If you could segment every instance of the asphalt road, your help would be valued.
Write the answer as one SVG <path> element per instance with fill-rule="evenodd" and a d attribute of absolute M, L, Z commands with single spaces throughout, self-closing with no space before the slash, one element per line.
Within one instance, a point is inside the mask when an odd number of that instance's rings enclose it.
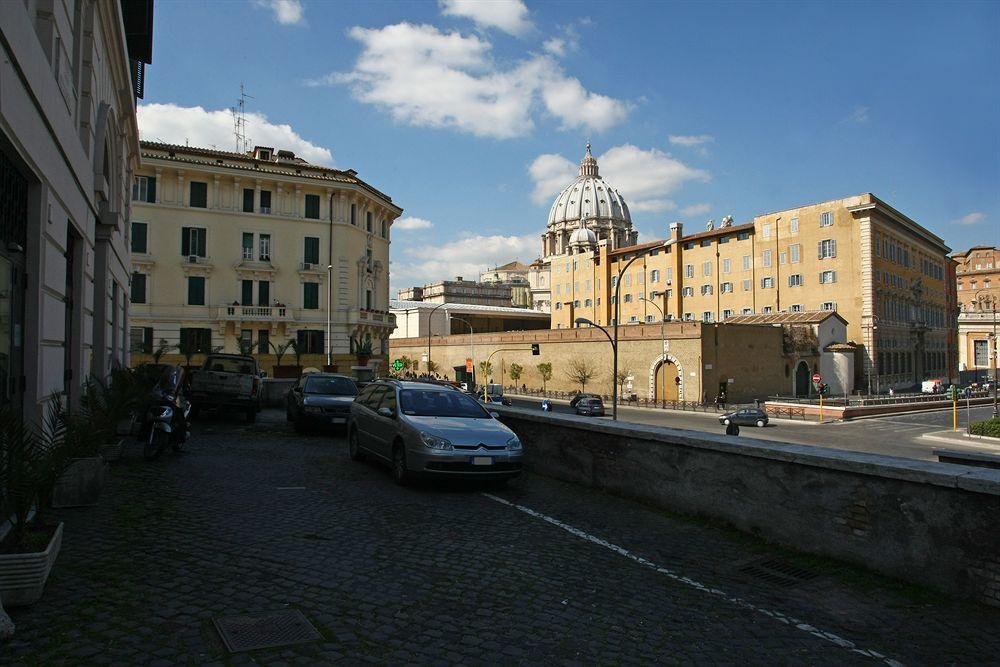
<path fill-rule="evenodd" d="M 828 447 L 838 449 L 925 460 L 936 460 L 932 450 L 944 448 L 960 448 L 996 454 L 1000 452 L 1000 447 L 973 441 L 958 440 L 948 443 L 921 437 L 951 429 L 952 412 L 945 410 L 821 424 L 791 420 L 773 420 L 765 428 L 741 427 L 740 436 L 758 439 Z M 718 422 L 719 413 L 703 413 L 623 407 L 619 407 L 619 420 L 629 422 L 724 434 L 725 427 Z M 541 399 L 510 396 L 513 406 L 541 410 Z M 992 406 L 980 406 L 971 410 L 972 421 L 988 418 L 992 411 Z M 554 412 L 575 414 L 566 401 L 550 401 Z M 963 408 L 959 413 L 959 429 L 965 429 L 966 413 Z M 605 406 L 609 414 L 604 417 L 578 417 L 582 420 L 593 419 L 610 419 L 610 406 Z"/>

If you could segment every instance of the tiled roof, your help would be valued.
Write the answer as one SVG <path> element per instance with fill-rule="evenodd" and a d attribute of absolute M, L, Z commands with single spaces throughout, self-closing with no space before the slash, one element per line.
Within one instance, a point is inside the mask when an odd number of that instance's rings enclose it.
<path fill-rule="evenodd" d="M 428 310 L 440 306 L 445 310 L 455 313 L 490 313 L 531 317 L 535 318 L 552 317 L 549 313 L 531 309 L 473 304 L 455 303 L 449 303 L 443 306 L 438 302 L 411 301 L 399 300 L 390 300 L 390 311 L 409 310 Z"/>
<path fill-rule="evenodd" d="M 495 267 L 495 271 L 504 270 L 526 270 L 528 267 L 516 260 L 506 264 Z"/>
<path fill-rule="evenodd" d="M 682 236 L 678 242 L 681 243 L 713 237 L 722 236 L 744 231 L 753 231 L 754 227 L 753 222 L 740 225 L 730 226 Z M 608 253 L 609 256 L 615 256 L 633 253 L 639 251 L 647 250 L 664 244 L 667 239 L 662 239 L 632 246 L 622 247 Z"/>
<path fill-rule="evenodd" d="M 787 324 L 819 324 L 831 317 L 836 317 L 846 324 L 846 320 L 835 311 L 805 311 L 803 312 L 795 312 L 752 315 L 739 315 L 726 318 L 723 323 L 730 324 L 782 325 Z"/>

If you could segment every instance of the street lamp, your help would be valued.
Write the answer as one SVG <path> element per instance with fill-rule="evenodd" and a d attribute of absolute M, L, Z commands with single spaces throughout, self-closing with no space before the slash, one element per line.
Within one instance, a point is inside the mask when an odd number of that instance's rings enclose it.
<path fill-rule="evenodd" d="M 472 380 L 470 388 L 474 393 L 475 389 L 475 379 L 474 340 L 473 336 L 474 332 L 472 324 L 463 318 L 453 316 L 449 319 L 460 321 L 469 327 L 470 335 L 470 357 L 472 360 Z"/>
<path fill-rule="evenodd" d="M 586 318 L 576 318 L 574 322 L 577 326 L 586 325 L 600 329 L 608 339 L 613 348 L 613 354 L 616 361 L 617 361 L 617 344 L 612 338 L 607 329 Z M 613 377 L 613 399 L 616 395 L 617 383 L 617 378 Z M 617 412 L 613 405 L 612 419 L 617 421 Z"/>
<path fill-rule="evenodd" d="M 655 307 L 660 312 L 660 323 L 661 347 L 660 353 L 661 357 L 661 406 L 665 409 L 665 397 L 666 375 L 666 371 L 664 363 L 665 359 L 665 343 L 664 324 L 665 316 L 661 307 L 653 301 L 643 296 L 639 299 Z"/>
<path fill-rule="evenodd" d="M 869 399 L 872 394 L 872 371 L 874 370 L 876 378 L 875 386 L 877 395 L 879 392 L 879 375 L 877 365 L 877 346 L 875 340 L 875 333 L 878 328 L 879 317 L 872 314 L 870 323 L 865 326 L 870 330 L 871 336 L 871 346 L 869 351 L 870 361 L 867 376 L 868 389 L 867 390 Z"/>
<path fill-rule="evenodd" d="M 622 279 L 622 275 L 626 272 L 633 262 L 651 252 L 663 248 L 667 248 L 675 243 L 675 239 L 668 239 L 660 245 L 650 247 L 642 251 L 638 251 L 625 265 L 618 273 L 615 286 L 614 309 L 615 315 L 613 322 L 614 335 L 613 348 L 613 377 L 614 381 L 613 390 L 613 419 L 617 419 L 617 407 L 618 397 L 617 387 L 618 365 L 618 331 L 620 316 L 620 291 Z"/>
<path fill-rule="evenodd" d="M 432 329 L 431 327 L 432 317 L 436 310 L 448 304 L 445 302 L 434 307 L 430 312 L 428 319 L 427 349 L 427 375 L 430 376 L 431 352 L 431 337 Z"/>
<path fill-rule="evenodd" d="M 1000 418 L 1000 409 L 998 409 L 998 366 L 1000 366 L 998 355 L 1000 351 L 1000 347 L 997 340 L 997 297 L 988 295 L 985 299 L 980 299 L 980 294 L 987 290 L 979 290 L 975 296 L 980 312 L 984 312 L 983 303 L 989 304 L 993 329 L 991 344 L 988 347 L 988 354 L 992 354 L 993 366 L 993 412 L 992 417 L 995 419 Z"/>

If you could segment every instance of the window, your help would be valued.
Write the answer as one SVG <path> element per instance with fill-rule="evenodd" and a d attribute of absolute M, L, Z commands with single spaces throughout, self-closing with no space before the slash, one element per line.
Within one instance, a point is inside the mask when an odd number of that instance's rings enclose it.
<path fill-rule="evenodd" d="M 143 254 L 148 252 L 147 247 L 147 232 L 148 226 L 146 223 L 134 222 L 131 225 L 131 252 L 136 253 Z"/>
<path fill-rule="evenodd" d="M 751 269 L 751 255 L 744 255 L 742 258 L 742 271 L 746 271 Z"/>
<path fill-rule="evenodd" d="M 387 232 L 388 228 L 387 223 L 384 219 L 382 220 L 381 221 L 381 235 L 382 239 L 387 237 Z"/>
<path fill-rule="evenodd" d="M 253 249 L 254 245 L 254 237 L 253 233 L 244 232 L 242 235 L 242 258 L 245 260 L 252 261 L 254 257 Z"/>
<path fill-rule="evenodd" d="M 750 235 L 749 232 L 738 232 L 736 237 L 738 241 L 741 241 L 748 240 Z"/>
<path fill-rule="evenodd" d="M 733 282 L 723 282 L 721 285 L 721 293 L 733 293 Z"/>
<path fill-rule="evenodd" d="M 799 229 L 799 220 L 796 216 L 790 219 L 790 234 L 794 235 L 798 233 Z"/>
<path fill-rule="evenodd" d="M 753 310 L 750 308 L 744 308 L 740 311 L 742 315 L 749 315 L 753 314 Z"/>
<path fill-rule="evenodd" d="M 180 345 L 197 353 L 209 353 L 211 350 L 211 328 L 181 328 L 179 332 Z"/>
<path fill-rule="evenodd" d="M 974 340 L 974 364 L 978 367 L 987 367 L 990 365 L 989 358 L 989 340 Z"/>
<path fill-rule="evenodd" d="M 682 245 L 684 250 L 690 250 L 694 248 L 696 243 L 692 242 L 687 242 Z"/>
<path fill-rule="evenodd" d="M 629 303 L 632 302 L 632 295 L 630 294 L 626 294 L 624 297 L 624 301 L 625 303 Z"/>
<path fill-rule="evenodd" d="M 188 305 L 205 305 L 205 277 L 190 276 L 187 278 L 188 284 Z"/>
<path fill-rule="evenodd" d="M 153 327 L 130 327 L 130 352 L 152 354 L 153 350 Z"/>
<path fill-rule="evenodd" d="M 366 230 L 369 234 L 373 232 L 373 213 L 369 211 L 366 214 Z"/>
<path fill-rule="evenodd" d="M 572 263 L 572 267 L 573 271 L 576 271 L 578 267 L 578 265 L 577 260 L 573 260 Z"/>
<path fill-rule="evenodd" d="M 555 307 L 558 310 L 562 309 L 562 303 L 560 302 L 556 302 Z M 612 300 L 613 302 L 613 298 L 612 296 Z"/>
<path fill-rule="evenodd" d="M 612 276 L 611 279 L 611 288 L 614 289 L 618 284 L 618 276 Z"/>
<path fill-rule="evenodd" d="M 684 312 L 683 319 L 686 321 L 693 321 L 694 319 L 694 314 L 690 312 L 686 312 L 685 314 Z"/>
<path fill-rule="evenodd" d="M 723 274 L 729 274 L 731 271 L 731 259 L 724 259 L 722 263 Z"/>
<path fill-rule="evenodd" d="M 788 283 L 789 287 L 801 286 L 803 283 L 801 274 L 791 274 L 788 278 Z"/>
<path fill-rule="evenodd" d="M 303 261 L 310 264 L 319 264 L 319 243 L 320 239 L 317 237 L 305 237 L 304 244 Z"/>
<path fill-rule="evenodd" d="M 249 306 L 253 304 L 253 280 L 241 280 L 241 298 L 240 305 Z"/>
<path fill-rule="evenodd" d="M 761 309 L 762 314 L 771 314 L 773 311 L 773 307 L 769 306 L 766 306 Z"/>
<path fill-rule="evenodd" d="M 269 331 L 266 329 L 262 329 L 257 332 L 258 337 L 257 340 L 257 354 L 267 354 L 270 352 L 269 337 Z"/>
<path fill-rule="evenodd" d="M 820 227 L 828 227 L 833 225 L 833 219 L 832 212 L 823 212 L 820 216 Z"/>
<path fill-rule="evenodd" d="M 773 277 L 765 277 L 761 279 L 761 289 L 770 289 L 774 287 L 774 282 Z"/>
<path fill-rule="evenodd" d="M 672 281 L 673 277 L 673 268 L 669 266 L 666 270 L 666 279 L 668 282 Z"/>
<path fill-rule="evenodd" d="M 722 319 L 724 320 L 729 318 L 733 316 L 733 310 L 729 309 L 724 309 L 722 315 Z"/>
<path fill-rule="evenodd" d="M 271 253 L 270 234 L 259 234 L 259 261 L 270 261 Z"/>
<path fill-rule="evenodd" d="M 320 215 L 320 200 L 319 195 L 311 194 L 305 194 L 305 210 L 304 217 L 311 219 L 319 219 Z"/>
<path fill-rule="evenodd" d="M 269 292 L 270 286 L 270 281 L 258 281 L 258 306 L 269 306 L 270 302 Z"/>
<path fill-rule="evenodd" d="M 374 310 L 374 296 L 372 290 L 368 289 L 365 294 L 365 308 L 368 310 Z"/>
<path fill-rule="evenodd" d="M 555 291 L 556 295 L 561 295 L 561 284 L 556 284 L 555 287 Z"/>
<path fill-rule="evenodd" d="M 771 227 L 770 223 L 766 223 L 762 225 L 762 238 L 769 239 L 771 235 Z"/>
<path fill-rule="evenodd" d="M 134 273 L 132 275 L 130 295 L 132 304 L 146 304 L 146 274 Z"/>
<path fill-rule="evenodd" d="M 305 282 L 303 285 L 303 309 L 319 309 L 319 284 L 314 282 Z"/>
<path fill-rule="evenodd" d="M 762 254 L 762 267 L 772 267 L 772 250 L 764 250 Z"/>
<path fill-rule="evenodd" d="M 584 304 L 585 307 L 592 307 L 593 303 L 591 299 L 585 299 Z"/>
<path fill-rule="evenodd" d="M 655 321 L 655 316 L 653 315 L 646 315 L 645 319 L 646 323 L 654 323 Z"/>
<path fill-rule="evenodd" d="M 829 301 L 821 303 L 821 310 L 826 311 L 834 311 L 838 308 L 836 302 Z"/>
<path fill-rule="evenodd" d="M 748 279 L 742 281 L 742 291 L 747 292 L 751 291 L 752 287 L 752 281 Z"/>
<path fill-rule="evenodd" d="M 730 239 L 729 237 L 723 236 L 718 239 L 718 243 L 721 245 L 722 244 L 728 243 Z"/>
<path fill-rule="evenodd" d="M 191 256 L 206 257 L 206 229 L 202 228 L 182 227 L 182 256 Z"/>
<path fill-rule="evenodd" d="M 626 287 L 630 287 L 631 285 L 631 276 L 629 275 L 625 275 L 625 283 L 624 283 Z"/>
<path fill-rule="evenodd" d="M 819 282 L 822 284 L 836 283 L 836 271 L 824 271 L 819 274 Z"/>
<path fill-rule="evenodd" d="M 682 296 L 693 296 L 694 292 L 693 287 L 684 287 L 682 290 Z"/>
<path fill-rule="evenodd" d="M 791 263 L 799 263 L 801 260 L 801 244 L 793 244 L 789 246 L 790 259 Z"/>
<path fill-rule="evenodd" d="M 694 264 L 686 264 L 685 267 L 685 277 L 690 278 L 694 278 Z"/>
<path fill-rule="evenodd" d="M 141 202 L 154 203 L 156 199 L 156 181 L 155 177 L 143 176 L 136 176 L 133 181 L 132 200 Z"/>
<path fill-rule="evenodd" d="M 203 208 L 207 208 L 207 183 L 195 181 L 191 181 L 189 184 L 189 206 Z"/>
<path fill-rule="evenodd" d="M 320 354 L 324 353 L 324 331 L 320 330 L 299 330 L 297 333 L 297 345 L 298 349 L 307 354 Z"/>
<path fill-rule="evenodd" d="M 270 214 L 272 211 L 272 192 L 263 189 L 260 193 L 260 213 L 265 214 Z"/>
<path fill-rule="evenodd" d="M 635 315 L 631 315 L 629 321 L 631 323 L 637 323 L 638 321 L 638 316 Z"/>
<path fill-rule="evenodd" d="M 269 161 L 271 158 L 271 154 L 269 150 L 260 150 L 258 154 L 258 160 Z"/>
<path fill-rule="evenodd" d="M 704 261 L 703 264 L 703 276 L 711 276 L 712 272 L 712 261 Z"/>
<path fill-rule="evenodd" d="M 702 315 L 702 321 L 707 323 L 714 322 L 714 314 L 710 311 L 704 311 Z"/>
<path fill-rule="evenodd" d="M 350 224 L 357 226 L 357 204 L 352 203 L 350 209 Z"/>
<path fill-rule="evenodd" d="M 818 259 L 835 258 L 836 256 L 836 240 L 832 239 L 825 239 L 818 242 Z"/>
<path fill-rule="evenodd" d="M 585 279 L 585 290 L 589 292 L 590 290 L 591 292 L 591 280 L 587 279 L 586 281 Z"/>
<path fill-rule="evenodd" d="M 701 295 L 709 295 L 713 293 L 713 286 L 710 284 L 706 284 L 701 286 Z"/>
<path fill-rule="evenodd" d="M 243 188 L 243 194 L 242 211 L 249 213 L 254 213 L 254 205 L 255 193 L 254 189 L 248 188 Z"/>
<path fill-rule="evenodd" d="M 702 247 L 710 247 L 711 245 L 711 240 L 709 239 L 703 239 L 700 243 L 701 248 Z"/>
<path fill-rule="evenodd" d="M 802 304 L 792 304 L 789 308 L 789 312 L 803 312 L 803 308 Z"/>

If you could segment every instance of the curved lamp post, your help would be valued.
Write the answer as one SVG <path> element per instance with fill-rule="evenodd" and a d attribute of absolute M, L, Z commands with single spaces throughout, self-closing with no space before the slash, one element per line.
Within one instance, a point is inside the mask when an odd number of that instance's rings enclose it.
<path fill-rule="evenodd" d="M 449 319 L 460 321 L 469 327 L 470 337 L 470 357 L 472 360 L 472 380 L 470 389 L 474 392 L 475 390 L 475 364 L 474 353 L 475 349 L 473 336 L 474 332 L 473 326 L 470 322 L 463 318 L 455 316 L 453 316 Z"/>
<path fill-rule="evenodd" d="M 440 308 L 448 304 L 445 302 L 434 307 L 430 312 L 428 319 L 427 349 L 427 373 L 430 377 L 431 349 L 431 340 L 432 326 L 431 328 L 433 314 Z"/>
<path fill-rule="evenodd" d="M 576 318 L 574 322 L 577 326 L 586 325 L 600 329 L 608 339 L 612 346 L 615 362 L 617 362 L 617 346 L 616 341 L 613 340 L 607 329 L 586 318 Z M 617 378 L 613 378 L 613 398 L 617 385 Z M 613 409 L 612 419 L 617 420 L 617 411 Z"/>
<path fill-rule="evenodd" d="M 664 326 L 665 316 L 661 307 L 653 301 L 642 296 L 639 300 L 654 306 L 660 314 L 660 325 L 661 347 L 660 353 L 661 359 L 661 393 L 661 406 L 665 409 L 665 401 L 666 371 L 664 367 L 665 357 L 665 341 Z"/>
<path fill-rule="evenodd" d="M 983 307 L 983 303 L 990 305 L 990 312 L 993 325 L 993 331 L 991 344 L 988 348 L 988 353 L 993 361 L 993 419 L 1000 418 L 1000 409 L 998 409 L 998 366 L 1000 366 L 998 358 L 998 352 L 997 329 L 997 296 L 988 296 L 984 299 L 980 299 L 980 293 L 987 291 L 982 289 L 976 292 L 975 297 L 980 312 L 987 312 Z"/>

